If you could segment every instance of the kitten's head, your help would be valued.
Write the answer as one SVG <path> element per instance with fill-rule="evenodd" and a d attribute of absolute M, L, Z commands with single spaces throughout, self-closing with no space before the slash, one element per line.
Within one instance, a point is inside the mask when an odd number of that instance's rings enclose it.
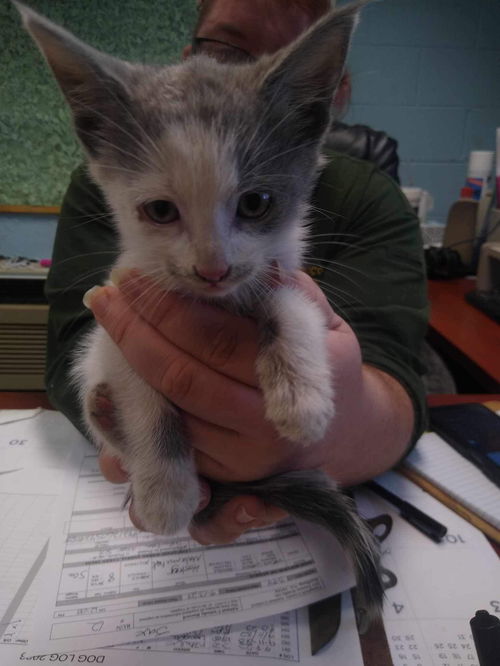
<path fill-rule="evenodd" d="M 17 3 L 26 27 L 44 54 L 72 110 L 76 131 L 87 154 L 90 173 L 104 192 L 118 226 L 123 248 L 122 264 L 148 272 L 167 287 L 206 297 L 234 295 L 244 288 L 258 289 L 277 263 L 288 270 L 300 266 L 309 199 L 320 162 L 321 143 L 330 121 L 332 99 L 342 74 L 351 34 L 360 2 L 326 16 L 290 46 L 248 65 L 224 65 L 206 56 L 193 56 L 180 65 L 166 67 L 135 65 L 98 52 L 34 12 Z"/>

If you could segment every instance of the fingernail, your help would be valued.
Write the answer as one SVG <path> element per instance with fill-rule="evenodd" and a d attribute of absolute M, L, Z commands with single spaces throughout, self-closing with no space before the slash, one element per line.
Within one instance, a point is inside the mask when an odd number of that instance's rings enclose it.
<path fill-rule="evenodd" d="M 117 267 L 113 268 L 109 276 L 110 281 L 113 285 L 118 287 L 122 281 L 123 281 L 131 274 L 131 269 L 124 267 Z"/>
<path fill-rule="evenodd" d="M 251 516 L 243 506 L 240 506 L 236 512 L 235 517 L 237 523 L 243 524 L 247 524 L 255 520 L 256 516 Z"/>
<path fill-rule="evenodd" d="M 93 296 L 103 287 L 99 286 L 94 286 L 86 292 L 85 293 L 82 300 L 83 300 L 83 304 L 89 309 L 91 309 L 91 303 Z"/>

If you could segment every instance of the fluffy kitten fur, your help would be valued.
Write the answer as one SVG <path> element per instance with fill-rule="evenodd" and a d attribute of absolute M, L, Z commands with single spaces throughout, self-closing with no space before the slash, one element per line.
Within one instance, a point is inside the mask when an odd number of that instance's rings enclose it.
<path fill-rule="evenodd" d="M 305 445 L 321 438 L 334 412 L 334 398 L 326 347 L 326 326 L 319 308 L 296 290 L 283 286 L 269 292 L 261 287 L 277 265 L 286 273 L 300 268 L 305 244 L 308 203 L 321 163 L 321 143 L 330 121 L 331 101 L 342 72 L 360 2 L 329 14 L 290 46 L 248 65 L 223 65 L 206 56 L 195 56 L 180 65 L 165 67 L 130 64 L 100 53 L 26 7 L 18 5 L 27 29 L 40 47 L 72 109 L 75 129 L 87 153 L 89 171 L 104 193 L 120 233 L 121 253 L 116 267 L 138 267 L 166 289 L 217 302 L 225 307 L 257 318 L 262 334 L 256 369 L 265 400 L 266 415 L 282 436 Z M 89 432 L 98 446 L 121 458 L 130 475 L 135 512 L 147 530 L 168 535 L 188 525 L 199 503 L 199 488 L 190 447 L 185 437 L 177 409 L 134 373 L 103 329 L 95 327 L 74 365 Z M 381 605 L 383 593 L 378 572 L 378 556 L 373 537 L 357 515 L 352 504 L 321 471 L 290 473 L 248 484 L 213 484 L 213 501 L 195 520 L 206 520 L 222 503 L 239 493 L 256 494 L 298 516 L 321 523 L 339 538 L 355 561 L 359 586 L 371 611 Z M 114 433 L 102 432 L 92 413 L 96 391 L 110 390 L 119 421 Z M 157 200 L 175 202 L 180 218 L 165 224 L 152 224 L 141 206 Z M 199 275 L 222 267 L 231 271 L 216 284 Z M 264 214 L 254 217 L 255 207 L 262 203 Z"/>

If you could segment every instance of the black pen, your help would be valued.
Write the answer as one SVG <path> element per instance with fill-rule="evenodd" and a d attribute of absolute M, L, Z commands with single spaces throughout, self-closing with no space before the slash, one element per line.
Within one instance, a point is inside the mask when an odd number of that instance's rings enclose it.
<path fill-rule="evenodd" d="M 479 610 L 470 621 L 470 624 L 479 661 L 480 666 L 498 666 L 498 661 L 500 653 L 500 619 L 490 614 L 485 610 Z"/>
<path fill-rule="evenodd" d="M 411 504 L 397 496 L 379 484 L 373 481 L 364 483 L 368 488 L 395 506 L 400 510 L 401 517 L 411 524 L 424 534 L 436 542 L 440 542 L 447 533 L 447 527 L 446 527 Z"/>

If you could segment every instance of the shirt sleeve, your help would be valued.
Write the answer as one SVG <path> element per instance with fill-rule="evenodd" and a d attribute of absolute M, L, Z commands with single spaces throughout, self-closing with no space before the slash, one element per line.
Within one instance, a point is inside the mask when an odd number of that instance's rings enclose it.
<path fill-rule="evenodd" d="M 48 396 L 53 406 L 64 413 L 80 430 L 84 430 L 75 386 L 71 383 L 69 373 L 75 350 L 81 338 L 93 325 L 93 316 L 82 303 L 83 294 L 94 285 L 102 284 L 117 254 L 117 238 L 108 209 L 100 191 L 87 175 L 83 165 L 73 172 L 62 206 L 57 228 L 51 266 L 45 288 L 49 309 L 46 368 L 46 388 Z"/>
<path fill-rule="evenodd" d="M 374 366 L 393 376 L 406 390 L 414 405 L 415 421 L 412 445 L 426 427 L 427 412 L 424 387 L 421 376 L 424 370 L 421 361 L 421 350 L 427 327 L 428 316 L 427 285 L 419 221 L 397 184 L 388 176 L 369 163 L 338 154 L 330 154 L 328 164 L 321 177 L 313 199 L 312 245 L 307 261 L 306 269 L 324 290 L 334 308 L 352 327 L 358 337 L 364 363 Z"/>

